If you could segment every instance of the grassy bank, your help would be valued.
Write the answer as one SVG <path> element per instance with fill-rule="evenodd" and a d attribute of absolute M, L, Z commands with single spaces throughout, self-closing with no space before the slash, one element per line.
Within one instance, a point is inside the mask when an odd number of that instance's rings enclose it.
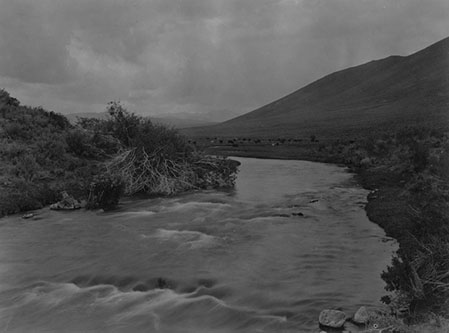
<path fill-rule="evenodd" d="M 217 154 L 266 158 L 301 159 L 346 165 L 353 171 L 361 184 L 370 191 L 366 208 L 368 217 L 383 228 L 387 234 L 397 239 L 400 247 L 391 264 L 382 276 L 387 285 L 388 295 L 382 300 L 391 306 L 392 312 L 409 323 L 432 321 L 434 325 L 426 326 L 425 331 L 438 331 L 438 321 L 448 324 L 442 319 L 448 316 L 449 301 L 449 133 L 423 128 L 403 128 L 394 133 L 382 132 L 369 137 L 321 142 L 315 138 L 289 139 L 247 139 L 237 138 L 217 140 L 213 138 L 196 139 L 196 144 L 208 146 L 207 151 Z M 406 328 L 410 331 L 419 331 L 418 326 Z"/>
<path fill-rule="evenodd" d="M 103 120 L 89 119 L 81 119 L 76 125 L 72 125 L 63 115 L 40 108 L 22 106 L 18 100 L 12 97 L 5 90 L 0 90 L 0 216 L 36 209 L 60 200 L 64 190 L 79 200 L 87 200 L 87 207 L 110 209 L 117 205 L 122 195 L 132 196 L 136 194 L 155 195 L 172 195 L 186 191 L 207 188 L 233 187 L 237 166 L 235 162 L 222 158 L 210 158 L 197 149 L 173 129 L 154 124 L 149 120 L 131 113 L 114 101 L 107 106 L 109 117 Z"/>

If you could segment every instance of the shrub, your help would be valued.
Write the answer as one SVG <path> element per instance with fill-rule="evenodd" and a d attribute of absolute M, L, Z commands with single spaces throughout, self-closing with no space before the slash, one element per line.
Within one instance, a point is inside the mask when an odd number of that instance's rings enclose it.
<path fill-rule="evenodd" d="M 30 154 L 24 154 L 19 157 L 20 158 L 15 159 L 15 172 L 17 176 L 24 180 L 28 182 L 32 182 L 34 179 L 36 175 L 39 168 L 39 167 L 34 156 Z"/>
<path fill-rule="evenodd" d="M 86 149 L 87 145 L 87 139 L 86 134 L 79 130 L 75 130 L 68 132 L 66 135 L 66 142 L 68 146 L 68 152 L 70 152 L 78 156 L 82 156 Z"/>
<path fill-rule="evenodd" d="M 120 176 L 109 173 L 104 173 L 94 178 L 93 182 L 90 185 L 90 189 L 86 208 L 92 209 L 101 208 L 107 210 L 116 208 L 119 202 L 120 198 L 124 194 L 125 185 L 123 180 Z"/>
<path fill-rule="evenodd" d="M 411 148 L 412 152 L 412 161 L 415 173 L 416 172 L 421 172 L 425 170 L 428 164 L 429 154 L 429 149 L 421 142 L 414 142 Z"/>
<path fill-rule="evenodd" d="M 111 174 L 120 175 L 125 184 L 125 194 L 130 195 L 138 193 L 172 195 L 188 190 L 209 187 L 223 187 L 227 184 L 233 184 L 233 174 L 223 170 L 228 168 L 220 159 L 208 158 L 197 152 L 193 145 L 197 142 L 189 142 L 175 130 L 162 125 L 154 124 L 149 120 L 130 113 L 117 102 L 111 102 L 108 107 L 111 119 L 103 121 L 103 125 L 96 127 L 105 133 L 110 133 L 120 141 L 124 149 L 105 165 Z"/>
<path fill-rule="evenodd" d="M 67 151 L 79 157 L 93 159 L 100 159 L 104 157 L 109 154 L 113 154 L 117 152 L 120 144 L 110 136 L 104 135 L 98 133 L 92 134 L 85 130 L 76 129 L 68 132 L 65 137 L 67 144 Z"/>
<path fill-rule="evenodd" d="M 20 102 L 15 98 L 11 97 L 9 93 L 3 89 L 0 89 L 0 108 L 6 105 L 7 106 L 11 106 L 16 107 L 20 105 Z"/>
<path fill-rule="evenodd" d="M 131 142 L 134 137 L 138 132 L 138 128 L 141 122 L 141 118 L 127 111 L 120 103 L 121 102 L 113 101 L 108 104 L 107 111 L 111 118 L 103 122 L 103 125 L 107 132 L 116 138 L 126 146 L 131 146 Z"/>

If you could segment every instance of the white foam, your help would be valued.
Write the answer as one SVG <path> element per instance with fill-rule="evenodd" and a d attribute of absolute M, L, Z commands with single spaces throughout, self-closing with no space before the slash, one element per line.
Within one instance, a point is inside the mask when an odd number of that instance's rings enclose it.
<path fill-rule="evenodd" d="M 177 211 L 182 210 L 201 209 L 214 210 L 214 208 L 218 210 L 219 209 L 227 208 L 230 207 L 230 204 L 224 203 L 203 202 L 199 201 L 193 201 L 191 202 L 177 202 L 170 206 L 167 206 L 162 209 L 165 211 Z"/>
<path fill-rule="evenodd" d="M 181 230 L 177 230 L 157 229 L 153 236 L 159 239 L 166 241 L 173 241 L 188 245 L 192 248 L 195 248 L 203 246 L 209 245 L 215 241 L 215 237 L 198 231 Z"/>
<path fill-rule="evenodd" d="M 133 218 L 149 216 L 156 214 L 156 212 L 152 211 L 142 210 L 144 211 L 132 211 L 114 214 L 114 217 L 129 217 Z"/>
<path fill-rule="evenodd" d="M 23 295 L 22 302 L 26 304 L 38 301 L 43 302 L 49 306 L 55 306 L 80 291 L 80 288 L 73 284 L 69 283 L 42 283 L 44 284 L 35 287 L 30 290 Z"/>

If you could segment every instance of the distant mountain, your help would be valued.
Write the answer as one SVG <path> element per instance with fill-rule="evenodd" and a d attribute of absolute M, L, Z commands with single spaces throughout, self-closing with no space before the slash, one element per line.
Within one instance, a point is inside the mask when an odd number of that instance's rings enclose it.
<path fill-rule="evenodd" d="M 400 125 L 412 125 L 449 126 L 449 37 L 409 56 L 392 56 L 330 74 L 280 99 L 253 111 L 214 126 L 185 129 L 183 133 L 193 136 L 283 136 L 298 137 L 313 134 L 323 137 L 338 137 L 348 134 L 361 134 L 382 128 L 394 128 Z"/>
<path fill-rule="evenodd" d="M 211 126 L 217 124 L 217 122 L 215 122 L 193 119 L 174 118 L 168 118 L 150 117 L 151 120 L 155 123 L 161 123 L 159 124 L 170 126 L 179 129 L 195 127 L 202 126 Z"/>
<path fill-rule="evenodd" d="M 74 124 L 77 122 L 78 118 L 90 118 L 103 119 L 107 119 L 108 115 L 106 112 L 85 112 L 81 113 L 74 113 L 65 115 L 65 116 L 69 121 L 70 123 Z"/>
<path fill-rule="evenodd" d="M 202 126 L 209 126 L 214 125 L 217 123 L 207 121 L 192 119 L 184 119 L 172 117 L 163 118 L 157 117 L 148 117 L 155 123 L 156 123 L 179 129 L 186 128 Z M 108 115 L 106 112 L 97 113 L 93 112 L 87 112 L 83 113 L 75 113 L 66 115 L 69 121 L 74 124 L 78 118 L 88 118 L 107 119 Z"/>

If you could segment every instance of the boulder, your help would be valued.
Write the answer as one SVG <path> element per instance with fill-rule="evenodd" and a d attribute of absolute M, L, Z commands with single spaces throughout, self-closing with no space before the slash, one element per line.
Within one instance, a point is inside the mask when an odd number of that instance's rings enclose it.
<path fill-rule="evenodd" d="M 363 324 L 367 324 L 370 318 L 370 313 L 365 306 L 361 306 L 356 312 L 353 317 L 353 321 L 354 323 L 362 325 Z"/>
<path fill-rule="evenodd" d="M 372 160 L 368 157 L 363 158 L 360 162 L 360 166 L 363 168 L 367 168 L 372 164 Z"/>
<path fill-rule="evenodd" d="M 321 312 L 319 316 L 319 321 L 320 325 L 327 327 L 336 328 L 342 328 L 346 320 L 346 315 L 344 312 L 337 310 L 331 310 L 327 309 L 322 311 Z"/>
<path fill-rule="evenodd" d="M 366 333 L 368 332 L 366 326 L 361 326 L 354 323 L 350 321 L 346 321 L 344 325 L 343 332 L 358 333 Z"/>
<path fill-rule="evenodd" d="M 73 210 L 81 208 L 81 203 L 68 194 L 65 190 L 63 193 L 62 191 L 62 200 L 58 202 L 51 205 L 50 204 L 50 209 L 55 210 Z"/>

